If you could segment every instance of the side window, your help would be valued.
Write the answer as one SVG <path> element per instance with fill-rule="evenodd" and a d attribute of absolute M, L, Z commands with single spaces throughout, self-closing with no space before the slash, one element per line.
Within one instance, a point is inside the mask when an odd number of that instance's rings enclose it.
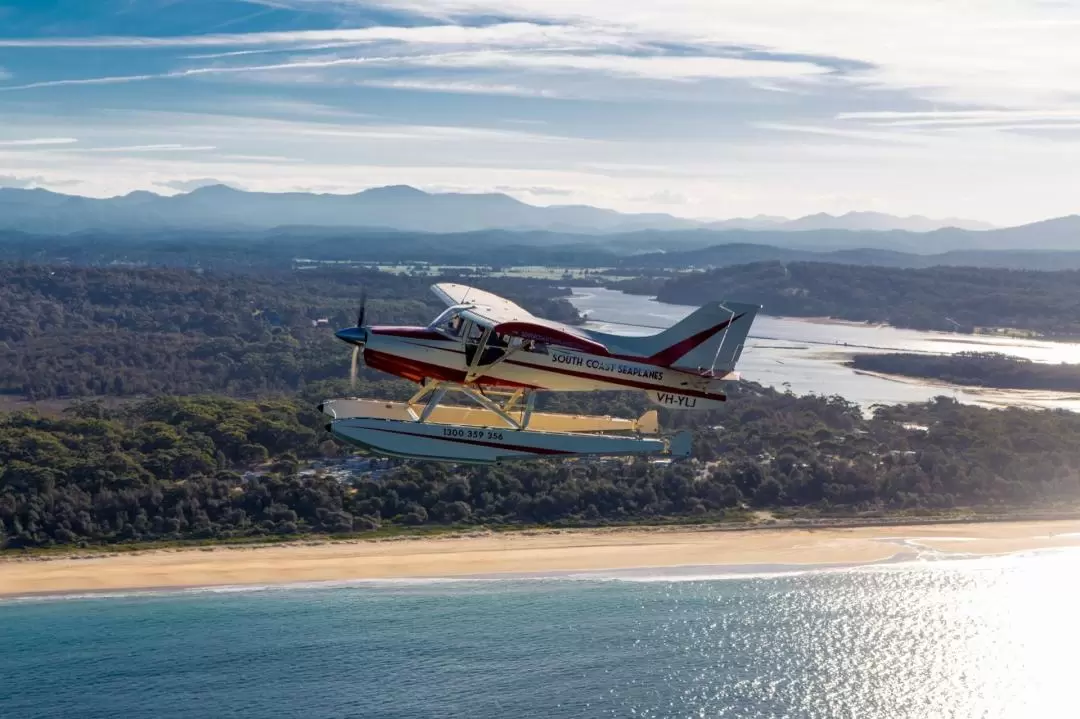
<path fill-rule="evenodd" d="M 447 330 L 453 337 L 460 337 L 463 331 L 464 321 L 460 316 L 454 316 L 448 321 Z"/>
<path fill-rule="evenodd" d="M 478 343 L 482 336 L 484 331 L 483 328 L 476 324 L 470 322 L 467 331 L 467 341 L 471 343 Z"/>
<path fill-rule="evenodd" d="M 435 325 L 435 329 L 442 332 L 447 335 L 454 338 L 460 338 L 463 330 L 464 323 L 461 317 L 456 315 L 439 322 Z"/>

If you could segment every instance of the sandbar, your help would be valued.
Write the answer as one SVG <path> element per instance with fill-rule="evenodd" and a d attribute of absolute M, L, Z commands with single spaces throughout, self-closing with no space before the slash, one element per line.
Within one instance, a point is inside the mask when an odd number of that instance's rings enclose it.
<path fill-rule="evenodd" d="M 702 566 L 851 565 L 929 554 L 966 557 L 1080 546 L 1080 520 L 1060 520 L 855 527 L 756 529 L 739 531 L 711 528 L 654 528 L 505 532 L 417 539 L 318 541 L 255 546 L 219 546 L 60 557 L 21 557 L 13 552 L 0 556 L 0 596 L 193 587 L 234 586 L 373 579 L 434 578 Z"/>

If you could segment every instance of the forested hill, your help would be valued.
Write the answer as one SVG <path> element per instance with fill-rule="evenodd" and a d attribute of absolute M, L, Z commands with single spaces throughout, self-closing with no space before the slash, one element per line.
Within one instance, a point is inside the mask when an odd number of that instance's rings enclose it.
<path fill-rule="evenodd" d="M 856 354 L 847 365 L 856 369 L 905 376 L 934 379 L 953 384 L 1007 389 L 1044 390 L 1063 392 L 1080 392 L 1080 365 L 1066 364 L 1037 363 L 1025 358 L 996 353 L 966 352 L 949 355 L 936 355 L 909 353 Z"/>
<path fill-rule="evenodd" d="M 333 441 L 313 407 L 347 377 L 349 349 L 331 335 L 337 325 L 352 325 L 362 287 L 369 293 L 369 320 L 376 322 L 424 322 L 441 308 L 422 279 L 351 271 L 227 275 L 176 270 L 91 269 L 0 265 L 0 389 L 14 397 L 77 397 L 96 394 L 125 398 L 116 408 L 78 402 L 56 417 L 0 412 L 0 548 L 158 540 L 239 539 L 310 533 L 353 533 L 406 525 L 572 525 L 741 517 L 751 508 L 854 512 L 1075 503 L 1080 494 L 1080 414 L 979 409 L 946 401 L 882 409 L 871 418 L 840 397 L 797 397 L 748 383 L 733 384 L 724 407 L 712 412 L 662 412 L 661 426 L 694 431 L 694 460 L 666 465 L 641 461 L 532 462 L 489 469 L 395 460 L 377 477 L 361 474 L 345 482 L 324 474 L 301 475 L 304 462 L 353 450 Z M 577 316 L 554 282 L 488 279 L 478 283 L 549 317 L 572 320 Z M 636 416 L 645 406 L 641 393 L 546 394 L 541 407 L 549 411 Z M 358 394 L 402 398 L 412 386 L 365 371 Z M 881 293 L 897 291 L 883 278 Z"/>
<path fill-rule="evenodd" d="M 763 262 L 678 276 L 660 285 L 656 291 L 659 301 L 696 306 L 709 299 L 725 299 L 761 303 L 769 314 L 789 316 L 824 316 L 847 320 L 883 323 L 915 329 L 972 332 L 976 328 L 1022 328 L 1054 337 L 1080 337 L 1080 271 L 1047 272 L 956 267 L 907 269 L 800 262 Z"/>
<path fill-rule="evenodd" d="M 300 476 L 300 461 L 337 450 L 308 402 L 255 402 L 216 398 L 157 398 L 109 412 L 94 404 L 74 406 L 63 418 L 45 419 L 30 413 L 0 414 L 0 548 L 161 540 L 254 538 L 309 533 L 358 533 L 394 526 L 439 525 L 575 525 L 741 517 L 746 508 L 875 511 L 1074 503 L 1080 494 L 1080 414 L 980 409 L 944 399 L 929 404 L 883 409 L 871 420 L 840 398 L 797 397 L 743 383 L 722 410 L 665 416 L 664 424 L 695 428 L 695 461 L 665 465 L 639 461 L 574 462 L 542 461 L 488 468 L 421 463 L 404 464 L 376 478 L 360 475 L 345 483 L 327 475 Z M 606 411 L 640 396 L 597 394 L 572 398 L 579 410 Z"/>
<path fill-rule="evenodd" d="M 354 325 L 361 292 L 369 294 L 368 322 L 387 324 L 425 324 L 445 307 L 428 289 L 433 280 L 354 270 L 228 274 L 173 270 L 0 265 L 0 393 L 32 398 L 212 392 L 243 396 L 296 391 L 313 382 L 348 376 L 349 348 L 333 337 L 333 329 Z M 478 283 L 518 301 L 540 315 L 573 322 L 579 317 L 555 283 L 491 278 Z M 387 378 L 372 374 L 372 381 Z M 321 318 L 326 325 L 313 326 Z"/>

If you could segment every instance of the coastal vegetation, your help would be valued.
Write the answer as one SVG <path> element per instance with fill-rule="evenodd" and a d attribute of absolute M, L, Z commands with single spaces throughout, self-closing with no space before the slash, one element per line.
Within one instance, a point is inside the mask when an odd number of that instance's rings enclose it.
<path fill-rule="evenodd" d="M 711 521 L 739 518 L 756 511 L 802 514 L 940 512 L 963 508 L 1043 507 L 1080 498 L 1080 414 L 973 408 L 942 398 L 926 404 L 879 408 L 870 416 L 840 397 L 796 396 L 748 383 L 734 385 L 724 408 L 711 412 L 662 412 L 661 425 L 694 432 L 694 460 L 676 463 L 639 460 L 539 461 L 484 468 L 380 459 L 346 472 L 334 471 L 358 455 L 328 435 L 317 401 L 345 392 L 349 349 L 331 336 L 334 328 L 353 324 L 361 291 L 368 293 L 368 319 L 384 324 L 428 321 L 442 306 L 427 290 L 433 278 L 340 269 L 230 273 L 173 269 L 98 268 L 0 264 L 0 392 L 31 399 L 60 398 L 68 408 L 43 415 L 31 410 L 0 413 L 0 545 L 11 549 L 198 541 L 248 541 L 319 534 L 375 536 L 394 532 L 482 526 L 498 528 Z M 579 319 L 558 281 L 489 277 L 479 283 L 543 315 L 571 322 Z M 645 408 L 640 393 L 544 394 L 539 410 L 636 416 Z M 410 384 L 362 371 L 358 395 L 401 399 L 411 392 Z M 1048 280 L 1044 292 L 1064 292 Z"/>
<path fill-rule="evenodd" d="M 165 394 L 218 393 L 247 397 L 300 391 L 311 383 L 347 376 L 350 350 L 333 336 L 334 329 L 354 325 L 361 294 L 368 293 L 368 321 L 383 324 L 425 324 L 445 307 L 428 289 L 434 279 L 356 270 L 325 270 L 232 274 L 173 269 L 88 268 L 0 263 L 0 394 L 31 399 Z M 517 301 L 538 314 L 564 321 L 577 321 L 578 315 L 556 283 L 542 280 L 488 278 L 477 283 Z M 386 376 L 369 373 L 368 378 L 376 382 Z"/>
<path fill-rule="evenodd" d="M 232 540 L 300 536 L 311 533 L 348 535 L 439 527 L 594 526 L 598 524 L 720 520 L 755 510 L 830 512 L 943 511 L 959 507 L 1003 508 L 1073 502 L 1080 496 L 1080 414 L 976 408 L 942 398 L 926 404 L 881 408 L 870 418 L 840 397 L 796 396 L 748 384 L 738 388 L 725 408 L 714 412 L 671 414 L 662 418 L 665 425 L 691 429 L 695 435 L 695 460 L 673 464 L 644 461 L 533 462 L 487 467 L 382 461 L 377 470 L 341 479 L 318 467 L 351 452 L 331 439 L 309 400 L 237 400 L 219 397 L 159 397 L 109 410 L 97 402 L 76 402 L 61 417 L 47 418 L 28 411 L 0 415 L 0 543 L 9 548 L 194 540 Z M 603 393 L 587 396 L 550 398 L 549 408 L 589 411 L 631 411 L 643 401 L 637 394 Z"/>
<path fill-rule="evenodd" d="M 658 285 L 655 280 L 640 283 L 638 288 L 628 282 L 618 288 L 656 295 L 661 302 L 696 305 L 707 299 L 725 299 L 761 303 L 769 314 L 799 317 L 826 317 L 918 329 L 973 333 L 978 328 L 1017 328 L 1034 331 L 1051 338 L 1080 338 L 1080 270 L 1048 272 L 962 267 L 936 267 L 912 269 L 844 265 L 812 262 L 762 262 L 680 275 Z"/>
<path fill-rule="evenodd" d="M 1025 358 L 998 353 L 978 352 L 964 352 L 951 355 L 933 355 L 914 353 L 856 354 L 847 365 L 859 370 L 939 380 L 953 384 L 1006 389 L 1041 390 L 1072 392 L 1080 392 L 1080 365 L 1063 363 L 1059 364 L 1037 363 Z"/>

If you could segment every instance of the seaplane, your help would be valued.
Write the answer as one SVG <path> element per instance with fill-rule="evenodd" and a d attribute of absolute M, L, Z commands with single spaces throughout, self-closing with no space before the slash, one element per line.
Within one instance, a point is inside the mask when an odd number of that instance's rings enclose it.
<path fill-rule="evenodd" d="M 486 464 L 525 459 L 653 455 L 678 459 L 690 456 L 692 436 L 685 430 L 668 435 L 660 432 L 656 408 L 635 419 L 534 411 L 537 393 L 641 390 L 655 406 L 692 411 L 715 409 L 725 402 L 724 384 L 740 379 L 735 367 L 760 306 L 733 302 L 709 302 L 669 328 L 650 335 L 618 334 L 565 324 L 536 316 L 516 304 L 487 291 L 455 283 L 437 283 L 430 288 L 448 306 L 427 326 L 365 325 L 366 302 L 362 300 L 356 326 L 338 330 L 334 336 L 353 347 L 351 377 L 354 388 L 359 364 L 417 383 L 418 391 L 404 403 L 351 397 L 325 400 L 318 408 L 331 419 L 325 428 L 336 438 L 382 456 L 449 462 Z M 467 406 L 444 404 L 449 395 L 464 397 Z"/>

